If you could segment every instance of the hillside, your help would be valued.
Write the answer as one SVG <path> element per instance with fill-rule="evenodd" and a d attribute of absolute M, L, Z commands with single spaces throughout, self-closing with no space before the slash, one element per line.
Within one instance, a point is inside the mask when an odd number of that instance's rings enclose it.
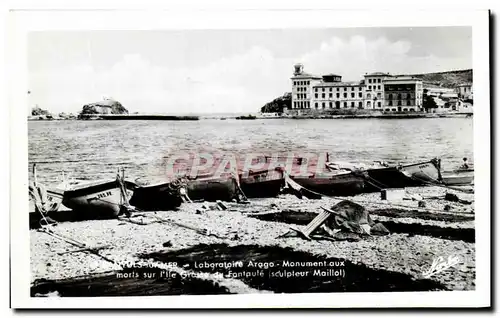
<path fill-rule="evenodd" d="M 81 112 L 79 118 L 86 117 L 93 115 L 104 114 L 128 114 L 128 110 L 119 102 L 111 99 L 107 99 L 102 101 L 101 101 L 84 105 Z"/>
<path fill-rule="evenodd" d="M 261 108 L 261 112 L 264 113 L 275 113 L 273 112 L 281 113 L 283 112 L 285 108 L 291 108 L 291 94 L 292 93 L 288 92 L 282 96 L 277 98 L 270 102 L 266 104 Z"/>
<path fill-rule="evenodd" d="M 425 82 L 431 84 L 438 86 L 453 88 L 461 84 L 472 83 L 473 79 L 473 69 L 468 69 L 466 70 L 462 70 L 442 72 L 431 73 L 419 74 L 404 74 L 407 76 L 412 76 L 420 78 Z"/>

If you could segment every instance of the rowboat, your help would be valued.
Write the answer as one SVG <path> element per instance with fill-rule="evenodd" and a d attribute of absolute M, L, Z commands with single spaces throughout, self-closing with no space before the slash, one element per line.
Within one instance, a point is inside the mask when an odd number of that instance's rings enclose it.
<path fill-rule="evenodd" d="M 219 200 L 226 201 L 232 201 L 233 199 L 237 199 L 239 191 L 238 181 L 233 177 L 211 177 L 196 178 L 187 182 L 187 195 L 192 200 L 196 200 L 215 201 Z"/>
<path fill-rule="evenodd" d="M 384 188 L 399 188 L 425 185 L 430 183 L 435 184 L 441 182 L 440 160 L 435 158 L 428 161 L 409 164 L 390 165 L 381 163 L 369 166 L 361 165 L 342 166 L 332 162 L 325 164 L 331 171 L 335 166 L 339 166 L 351 171 L 364 171 L 365 181 L 364 191 L 368 192 L 377 191 Z"/>
<path fill-rule="evenodd" d="M 343 170 L 333 171 L 321 173 L 310 173 L 304 176 L 300 175 L 292 175 L 291 178 L 300 185 L 305 188 L 325 195 L 354 195 L 362 192 L 364 188 L 364 178 L 362 174 L 351 171 Z"/>
<path fill-rule="evenodd" d="M 117 178 L 116 180 L 102 180 L 90 182 L 83 182 L 72 186 L 63 192 L 62 204 L 70 209 L 92 216 L 102 218 L 115 217 L 119 215 L 121 211 L 129 205 L 129 199 L 137 185 L 129 181 L 122 181 Z"/>
<path fill-rule="evenodd" d="M 245 195 L 250 198 L 258 198 L 275 197 L 279 195 L 285 184 L 284 175 L 282 169 L 277 168 L 273 170 L 261 169 L 263 170 L 250 170 L 240 174 L 240 181 L 242 190 Z"/>
<path fill-rule="evenodd" d="M 443 172 L 442 175 L 442 183 L 446 185 L 469 185 L 473 184 L 474 180 L 474 170 L 472 169 L 466 169 L 458 170 L 459 169 L 449 172 Z"/>
<path fill-rule="evenodd" d="M 172 210 L 180 206 L 183 201 L 180 192 L 181 185 L 174 181 L 162 182 L 149 185 L 142 185 L 137 187 L 134 191 L 129 203 L 140 210 L 148 211 L 167 210 Z"/>

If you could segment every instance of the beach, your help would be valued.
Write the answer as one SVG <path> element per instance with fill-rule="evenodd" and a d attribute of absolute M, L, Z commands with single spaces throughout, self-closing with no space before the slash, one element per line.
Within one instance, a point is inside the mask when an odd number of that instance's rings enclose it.
<path fill-rule="evenodd" d="M 183 204 L 177 211 L 145 212 L 133 218 L 134 223 L 117 219 L 59 223 L 51 229 L 57 233 L 94 247 L 105 246 L 96 253 L 108 259 L 86 251 L 72 252 L 78 248 L 35 229 L 30 231 L 31 241 L 32 296 L 44 296 L 55 293 L 61 296 L 149 295 L 191 293 L 199 287 L 199 293 L 274 293 L 361 291 L 475 290 L 475 236 L 473 194 L 454 192 L 462 198 L 471 200 L 471 205 L 437 199 L 424 199 L 427 203 L 426 209 L 418 208 L 418 201 L 404 200 L 389 203 L 380 200 L 380 193 L 363 194 L 344 198 L 361 204 L 368 210 L 372 219 L 385 225 L 391 234 L 383 236 L 372 235 L 357 241 L 306 240 L 299 237 L 279 237 L 290 231 L 290 225 L 304 227 L 320 210 L 320 206 L 329 207 L 337 203 L 339 199 L 302 200 L 290 195 L 282 195 L 277 198 L 251 200 L 251 204 L 225 203 L 227 210 L 217 210 L 214 203 L 207 202 Z M 451 256 L 459 257 L 460 263 L 425 279 L 424 274 L 438 257 L 447 258 Z M 453 191 L 439 187 L 406 188 L 407 195 L 440 196 Z M 202 262 L 213 263 L 242 261 L 244 266 L 236 271 L 226 268 L 195 267 Z M 205 229 L 214 235 L 207 235 L 166 222 L 156 222 L 161 219 L 176 222 L 195 228 Z M 322 265 L 316 268 L 301 265 L 304 261 L 344 264 L 335 268 Z M 172 279 L 158 278 L 176 272 L 182 288 L 173 289 Z M 248 262 L 273 264 L 272 268 L 249 267 Z M 119 275 L 125 272 L 131 276 Z"/>

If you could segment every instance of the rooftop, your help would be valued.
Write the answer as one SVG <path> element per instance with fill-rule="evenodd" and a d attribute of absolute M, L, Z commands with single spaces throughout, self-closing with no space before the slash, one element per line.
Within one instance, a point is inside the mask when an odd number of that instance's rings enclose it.
<path fill-rule="evenodd" d="M 313 87 L 330 86 L 358 86 L 365 85 L 360 82 L 352 81 L 348 81 L 350 82 L 321 82 L 317 84 L 313 85 Z"/>
<path fill-rule="evenodd" d="M 374 72 L 372 73 L 363 75 L 366 77 L 367 76 L 390 76 L 390 74 L 388 73 L 378 72 Z"/>
<path fill-rule="evenodd" d="M 295 75 L 291 78 L 293 79 L 302 78 L 309 78 L 320 79 L 323 77 L 315 75 L 304 72 L 300 73 L 302 74 Z"/>

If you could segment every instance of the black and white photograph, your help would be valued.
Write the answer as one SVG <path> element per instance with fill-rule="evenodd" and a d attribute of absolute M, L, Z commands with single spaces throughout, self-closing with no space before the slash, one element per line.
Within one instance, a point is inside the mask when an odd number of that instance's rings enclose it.
<path fill-rule="evenodd" d="M 12 80 L 12 93 L 23 102 L 10 105 L 16 125 L 10 130 L 18 149 L 12 148 L 11 203 L 11 242 L 21 242 L 12 249 L 11 273 L 14 308 L 119 307 L 245 308 L 288 307 L 486 307 L 490 305 L 490 137 L 488 11 L 355 12 L 300 10 L 288 12 L 224 12 L 194 12 L 189 26 L 186 12 L 89 12 L 14 12 L 13 25 L 19 26 L 11 37 L 19 78 Z M 256 16 L 264 17 L 258 26 Z"/>

